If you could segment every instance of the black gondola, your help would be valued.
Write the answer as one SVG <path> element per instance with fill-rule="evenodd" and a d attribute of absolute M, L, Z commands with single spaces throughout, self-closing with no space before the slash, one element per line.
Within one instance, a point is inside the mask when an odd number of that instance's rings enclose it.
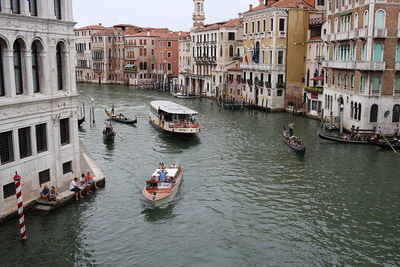
<path fill-rule="evenodd" d="M 300 153 L 304 154 L 306 149 L 303 143 L 300 139 L 295 136 L 290 136 L 289 131 L 284 128 L 282 133 L 282 137 L 285 143 L 291 148 L 297 152 Z"/>
<path fill-rule="evenodd" d="M 391 150 L 392 149 L 400 149 L 400 142 L 397 140 L 392 140 L 394 139 L 388 140 L 382 139 L 378 140 L 372 139 L 368 139 L 368 141 L 369 143 L 382 148 Z"/>
<path fill-rule="evenodd" d="M 78 127 L 80 127 L 83 123 L 85 121 L 85 117 L 84 117 L 80 119 L 78 119 Z"/>
<path fill-rule="evenodd" d="M 126 117 L 121 118 L 117 116 L 119 116 L 119 114 L 113 114 L 109 112 L 105 109 L 105 111 L 110 120 L 117 121 L 115 122 L 120 122 L 126 124 L 136 124 L 137 122 L 137 117 L 133 120 L 130 119 Z"/>
<path fill-rule="evenodd" d="M 318 133 L 318 134 L 321 139 L 337 142 L 341 143 L 358 144 L 363 145 L 367 145 L 369 144 L 367 140 L 356 140 L 346 139 L 339 137 L 325 135 L 321 133 Z"/>
<path fill-rule="evenodd" d="M 110 130 L 104 129 L 103 132 L 103 138 L 106 140 L 114 140 L 115 136 L 116 136 L 116 132 L 114 130 Z"/>

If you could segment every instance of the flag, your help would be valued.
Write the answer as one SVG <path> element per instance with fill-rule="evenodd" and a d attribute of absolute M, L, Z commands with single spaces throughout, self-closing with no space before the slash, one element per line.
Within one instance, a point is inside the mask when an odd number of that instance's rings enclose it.
<path fill-rule="evenodd" d="M 245 57 L 246 64 L 247 63 L 248 64 L 249 63 L 247 54 Z"/>

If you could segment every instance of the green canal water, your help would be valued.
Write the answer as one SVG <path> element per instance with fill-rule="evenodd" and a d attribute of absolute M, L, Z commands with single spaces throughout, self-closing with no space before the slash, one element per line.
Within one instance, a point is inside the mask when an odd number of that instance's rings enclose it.
<path fill-rule="evenodd" d="M 47 215 L 27 214 L 28 242 L 20 243 L 16 219 L 0 226 L 0 266 L 7 266 L 268 266 L 367 266 L 374 265 L 397 266 L 400 262 L 400 157 L 375 147 L 343 145 L 320 140 L 315 136 L 320 122 L 286 114 L 235 112 L 221 109 L 212 100 L 177 100 L 165 93 L 119 86 L 78 85 L 88 107 L 91 97 L 95 99 L 96 124 L 92 127 L 86 122 L 79 134 L 94 158 L 102 167 L 107 177 L 106 187 L 93 195 Z M 159 132 L 148 123 L 149 102 L 158 99 L 170 99 L 198 111 L 203 130 L 197 138 L 184 140 Z M 154 170 L 158 162 L 178 162 L 184 166 L 184 180 L 176 199 L 162 208 L 151 208 L 141 195 L 145 181 Z M 137 126 L 113 124 L 119 136 L 114 143 L 104 143 L 102 139 L 102 124 L 105 118 L 104 108 L 110 107 L 112 103 L 116 104 L 116 111 L 139 117 Z M 292 120 L 296 123 L 296 134 L 304 139 L 307 149 L 305 156 L 298 156 L 282 142 L 280 136 L 282 126 Z"/>

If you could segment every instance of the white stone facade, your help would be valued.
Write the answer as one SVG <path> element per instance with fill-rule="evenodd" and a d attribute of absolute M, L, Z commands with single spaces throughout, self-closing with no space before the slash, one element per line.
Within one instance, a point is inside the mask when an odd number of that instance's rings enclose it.
<path fill-rule="evenodd" d="M 75 80 L 75 47 L 73 41 L 72 0 L 45 0 L 30 1 L 31 5 L 37 5 L 29 7 L 27 0 L 11 1 L 20 5 L 11 10 L 10 1 L 1 0 L 0 23 L 0 80 L 0 218 L 16 210 L 16 198 L 12 189 L 14 172 L 18 171 L 22 178 L 22 191 L 25 204 L 37 198 L 44 184 L 53 185 L 59 188 L 67 185 L 72 179 L 80 174 L 80 155 L 77 125 L 78 115 L 78 108 L 76 102 L 77 94 Z"/>

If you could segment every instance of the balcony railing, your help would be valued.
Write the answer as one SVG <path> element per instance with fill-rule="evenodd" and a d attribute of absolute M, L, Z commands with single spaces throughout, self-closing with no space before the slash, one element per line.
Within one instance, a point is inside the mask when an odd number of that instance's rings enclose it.
<path fill-rule="evenodd" d="M 249 70 L 253 70 L 268 71 L 275 70 L 284 71 L 286 66 L 278 64 L 272 65 L 273 64 L 248 63 L 241 63 L 241 68 Z"/>
<path fill-rule="evenodd" d="M 323 94 L 323 86 L 316 86 L 312 87 L 304 87 L 304 91 L 311 93 Z"/>
<path fill-rule="evenodd" d="M 349 39 L 354 39 L 358 38 L 358 30 L 353 30 L 349 32 Z"/>
<path fill-rule="evenodd" d="M 374 29 L 374 36 L 372 37 L 377 38 L 386 38 L 387 36 L 387 29 Z"/>
<path fill-rule="evenodd" d="M 382 71 L 385 70 L 385 66 L 386 62 L 382 61 L 357 61 L 356 64 L 356 69 L 361 70 Z"/>
<path fill-rule="evenodd" d="M 287 85 L 283 82 L 277 82 L 276 84 L 276 88 L 285 88 L 286 86 Z"/>
<path fill-rule="evenodd" d="M 346 32 L 342 32 L 336 33 L 336 40 L 345 40 L 349 39 L 349 33 L 347 30 Z"/>
<path fill-rule="evenodd" d="M 360 39 L 361 38 L 366 38 L 367 36 L 367 28 L 363 28 L 365 29 L 359 29 L 358 34 Z"/>
<path fill-rule="evenodd" d="M 354 69 L 356 64 L 356 62 L 354 61 L 339 61 L 325 60 L 327 61 L 323 61 L 322 66 L 326 68 L 343 69 Z"/>

